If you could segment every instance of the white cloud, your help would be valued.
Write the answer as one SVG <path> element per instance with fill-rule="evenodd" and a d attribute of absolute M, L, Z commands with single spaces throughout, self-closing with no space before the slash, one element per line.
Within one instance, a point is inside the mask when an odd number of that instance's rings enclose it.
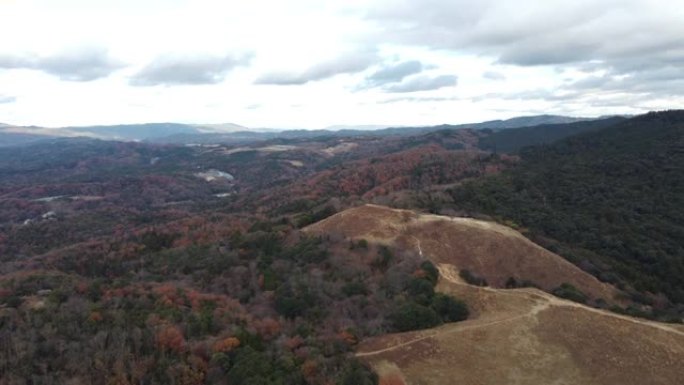
<path fill-rule="evenodd" d="M 63 80 L 70 81 L 90 81 L 105 77 L 125 66 L 121 62 L 110 57 L 106 49 L 99 47 L 83 47 L 78 49 L 69 49 L 49 55 L 41 56 L 34 54 L 22 54 L 8 53 L 0 54 L 0 69 L 28 69 L 41 71 L 58 77 Z"/>
<path fill-rule="evenodd" d="M 265 74 L 256 79 L 255 84 L 286 85 L 302 85 L 312 81 L 316 81 L 325 79 L 342 74 L 351 74 L 360 72 L 365 70 L 376 62 L 378 58 L 375 52 L 354 52 L 344 54 L 332 59 L 327 60 L 316 64 L 300 72 L 273 72 Z"/>
<path fill-rule="evenodd" d="M 223 81 L 228 72 L 238 67 L 248 65 L 253 54 L 247 54 L 216 56 L 199 54 L 191 55 L 165 55 L 157 57 L 138 72 L 131 79 L 131 84 L 138 86 L 171 85 L 195 85 L 216 84 Z"/>
<path fill-rule="evenodd" d="M 414 92 L 435 90 L 443 88 L 456 86 L 458 78 L 457 76 L 453 75 L 427 76 L 423 75 L 421 76 L 413 77 L 401 83 L 389 85 L 384 89 L 389 92 L 398 93 Z"/>
<path fill-rule="evenodd" d="M 485 79 L 497 81 L 501 81 L 506 80 L 506 76 L 503 73 L 495 71 L 485 71 L 481 76 Z"/>
<path fill-rule="evenodd" d="M 419 61 L 415 60 L 411 60 L 387 65 L 384 66 L 366 78 L 368 86 L 375 86 L 398 82 L 399 82 L 408 76 L 422 72 L 425 66 Z"/>
<path fill-rule="evenodd" d="M 0 104 L 3 104 L 12 103 L 16 101 L 16 97 L 9 96 L 3 95 L 0 94 Z"/>

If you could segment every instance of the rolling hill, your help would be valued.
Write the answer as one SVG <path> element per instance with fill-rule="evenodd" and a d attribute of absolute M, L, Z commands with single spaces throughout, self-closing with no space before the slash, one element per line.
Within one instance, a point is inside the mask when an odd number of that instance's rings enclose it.
<path fill-rule="evenodd" d="M 437 291 L 463 298 L 477 312 L 475 317 L 457 324 L 446 324 L 434 329 L 375 337 L 364 341 L 358 349 L 357 356 L 367 360 L 382 377 L 402 380 L 406 384 L 448 384 L 457 379 L 460 384 L 500 385 L 502 380 L 512 384 L 552 384 L 620 385 L 677 384 L 684 374 L 681 362 L 684 357 L 684 332 L 672 326 L 622 316 L 559 299 L 536 289 L 513 289 L 509 290 L 478 288 L 459 282 L 452 265 L 444 264 L 440 266 L 441 276 Z"/>
<path fill-rule="evenodd" d="M 304 230 L 311 233 L 337 233 L 351 238 L 396 245 L 401 248 L 415 249 L 435 263 L 452 265 L 459 270 L 468 270 L 474 275 L 485 279 L 491 287 L 504 288 L 510 277 L 520 282 L 527 281 L 549 292 L 567 282 L 580 289 L 594 300 L 602 299 L 611 303 L 617 302 L 618 291 L 609 285 L 605 284 L 558 256 L 536 245 L 513 229 L 494 223 L 467 218 L 449 217 L 433 215 L 421 215 L 409 210 L 400 210 L 374 205 L 364 205 L 341 212 L 308 227 Z"/>
<path fill-rule="evenodd" d="M 494 152 L 515 153 L 527 146 L 547 144 L 557 141 L 564 138 L 586 132 L 597 131 L 618 124 L 626 119 L 618 116 L 602 119 L 564 123 L 543 124 L 532 126 L 533 125 L 493 132 L 491 135 L 483 136 L 478 144 L 481 149 Z"/>
<path fill-rule="evenodd" d="M 305 231 L 316 234 L 334 234 L 412 249 L 438 266 L 440 275 L 437 291 L 464 299 L 474 315 L 465 322 L 443 325 L 433 329 L 374 337 L 362 342 L 356 356 L 368 361 L 387 383 L 424 384 L 446 384 L 455 381 L 465 384 L 500 384 L 505 377 L 507 383 L 524 384 L 556 383 L 561 384 L 675 384 L 684 374 L 681 362 L 684 357 L 684 332 L 668 325 L 624 316 L 558 298 L 536 288 L 502 289 L 505 275 L 533 280 L 546 290 L 562 282 L 571 283 L 592 296 L 614 300 L 618 291 L 583 272 L 561 258 L 533 244 L 515 231 L 500 225 L 470 219 L 421 215 L 408 211 L 368 205 L 344 211 L 308 227 Z M 493 287 L 478 287 L 465 283 L 458 272 L 465 267 L 488 279 Z"/>

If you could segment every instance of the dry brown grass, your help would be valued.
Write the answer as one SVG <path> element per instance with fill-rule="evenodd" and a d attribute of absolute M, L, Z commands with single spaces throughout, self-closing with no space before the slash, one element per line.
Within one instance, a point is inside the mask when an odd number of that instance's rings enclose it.
<path fill-rule="evenodd" d="M 558 299 L 536 289 L 517 289 L 513 290 L 485 289 L 448 281 L 443 275 L 437 291 L 453 294 L 465 299 L 470 306 L 478 310 L 474 317 L 461 323 L 443 325 L 434 329 L 383 336 L 363 341 L 358 350 L 358 355 L 375 367 L 390 363 L 399 368 L 407 384 L 522 384 L 645 385 L 649 384 L 676 385 L 684 376 L 684 332 L 667 325 L 621 316 Z M 449 267 L 442 264 L 440 270 Z"/>
<path fill-rule="evenodd" d="M 466 218 L 454 218 L 432 215 L 419 215 L 411 211 L 397 210 L 375 205 L 364 205 L 337 214 L 307 228 L 309 232 L 341 233 L 350 238 L 364 238 L 368 240 L 416 250 L 429 257 L 433 262 L 451 264 L 460 270 L 466 269 L 477 275 L 486 279 L 490 286 L 502 288 L 510 276 L 520 281 L 529 280 L 545 290 L 550 290 L 566 282 L 580 288 L 593 299 L 601 298 L 610 302 L 620 302 L 615 298 L 617 290 L 578 268 L 561 257 L 531 242 L 515 230 L 495 223 Z"/>
<path fill-rule="evenodd" d="M 555 255 L 533 244 L 513 230 L 485 222 L 417 215 L 410 212 L 373 206 L 363 206 L 336 215 L 307 229 L 312 232 L 340 232 L 347 236 L 414 248 L 438 265 L 441 277 L 436 290 L 463 298 L 473 311 L 470 320 L 426 330 L 388 335 L 365 340 L 359 346 L 357 355 L 370 363 L 385 381 L 400 379 L 408 385 L 456 384 L 491 385 L 499 384 L 668 385 L 684 384 L 684 328 L 618 315 L 556 298 L 540 290 L 529 288 L 508 290 L 476 287 L 463 283 L 458 276 L 459 269 L 468 268 L 497 285 L 509 274 L 517 278 L 534 280 L 546 287 L 568 281 L 595 297 L 612 295 L 616 290 L 599 282 Z"/>

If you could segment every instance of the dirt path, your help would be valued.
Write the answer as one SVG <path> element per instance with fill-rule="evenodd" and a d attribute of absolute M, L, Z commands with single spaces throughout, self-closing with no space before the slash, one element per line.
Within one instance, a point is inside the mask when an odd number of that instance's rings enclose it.
<path fill-rule="evenodd" d="M 595 308 L 571 301 L 562 299 L 537 289 L 519 289 L 515 290 L 505 289 L 496 289 L 488 287 L 483 287 L 482 290 L 500 294 L 514 295 L 522 290 L 538 299 L 548 302 L 548 306 L 561 306 L 579 308 L 606 316 L 620 319 L 634 323 L 656 328 L 669 332 L 684 336 L 684 332 L 674 327 L 670 327 L 665 324 L 660 323 L 619 314 L 605 310 Z M 441 276 L 448 281 L 454 284 L 461 285 L 465 284 L 456 273 L 453 266 L 448 264 L 441 264 L 437 266 Z"/>
<path fill-rule="evenodd" d="M 605 310 L 595 308 L 571 301 L 562 299 L 537 289 L 520 289 L 513 291 L 501 289 L 496 289 L 488 287 L 483 287 L 482 289 L 493 293 L 502 294 L 514 295 L 522 290 L 538 299 L 548 302 L 546 307 L 555 306 L 559 306 L 579 308 L 606 316 L 620 319 L 634 323 L 656 328 L 669 332 L 684 336 L 684 333 L 676 328 L 668 326 L 664 324 L 647 320 L 635 318 L 628 316 L 615 313 Z M 455 272 L 453 266 L 446 264 L 442 264 L 437 267 L 441 276 L 448 281 L 454 284 L 460 285 L 464 284 Z"/>
<path fill-rule="evenodd" d="M 610 317 L 619 319 L 633 323 L 655 328 L 682 336 L 684 336 L 684 331 L 681 331 L 674 327 L 671 327 L 666 324 L 656 322 L 632 317 L 615 313 L 605 310 L 591 307 L 570 301 L 565 300 L 549 295 L 548 296 L 549 306 L 559 306 L 580 308 L 584 310 Z"/>
<path fill-rule="evenodd" d="M 507 317 L 485 322 L 478 322 L 478 319 L 473 319 L 469 325 L 467 320 L 460 324 L 450 324 L 450 328 L 438 331 L 411 339 L 386 348 L 368 352 L 357 352 L 356 357 L 363 357 L 375 355 L 387 352 L 419 342 L 427 339 L 447 334 L 456 333 L 468 330 L 477 329 L 513 321 L 519 319 L 536 315 L 547 308 L 552 304 L 548 301 L 534 301 L 536 302 L 528 311 Z M 441 264 L 437 266 L 441 276 L 448 281 L 458 285 L 464 284 L 457 275 L 451 265 Z M 485 287 L 479 289 L 506 295 L 514 295 L 516 294 Z M 544 299 L 542 296 L 537 296 L 532 293 L 531 300 Z"/>
<path fill-rule="evenodd" d="M 458 325 L 462 327 L 455 327 L 415 338 L 386 348 L 368 352 L 360 352 L 355 355 L 358 357 L 363 357 L 375 355 L 387 352 L 431 338 L 447 334 L 455 333 L 463 331 L 481 328 L 499 324 L 534 315 L 549 306 L 547 304 L 543 304 L 539 309 L 537 304 L 530 312 L 493 321 L 482 323 L 475 323 L 467 325 Z"/>
<path fill-rule="evenodd" d="M 526 288 L 506 290 L 487 287 L 482 287 L 478 289 L 501 295 L 519 296 L 526 295 L 534 304 L 526 312 L 503 318 L 485 322 L 478 322 L 478 319 L 473 319 L 471 324 L 465 321 L 461 324 L 450 324 L 451 327 L 418 337 L 381 349 L 365 352 L 357 352 L 356 357 L 366 357 L 380 354 L 401 348 L 424 340 L 449 334 L 487 327 L 529 317 L 535 317 L 541 312 L 553 306 L 564 307 L 572 307 L 600 314 L 603 316 L 616 318 L 678 335 L 684 336 L 684 331 L 655 322 L 635 318 L 610 312 L 605 310 L 594 308 L 570 301 L 561 299 L 539 290 Z M 451 283 L 458 285 L 465 285 L 460 278 L 451 264 L 441 264 L 437 266 L 441 276 Z"/>

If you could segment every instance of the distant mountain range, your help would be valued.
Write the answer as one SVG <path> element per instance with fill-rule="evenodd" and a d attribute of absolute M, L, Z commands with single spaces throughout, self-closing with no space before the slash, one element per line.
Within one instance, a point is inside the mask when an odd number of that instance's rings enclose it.
<path fill-rule="evenodd" d="M 338 125 L 319 130 L 283 130 L 264 128 L 253 129 L 232 123 L 214 124 L 153 123 L 50 128 L 34 126 L 16 126 L 0 123 L 0 146 L 19 145 L 46 139 L 61 137 L 87 137 L 108 140 L 131 141 L 142 141 L 183 144 L 190 143 L 239 143 L 280 138 L 289 139 L 307 138 L 323 136 L 390 136 L 413 135 L 448 129 L 460 129 L 464 128 L 500 130 L 531 126 L 563 124 L 594 120 L 594 118 L 581 118 L 552 115 L 531 116 L 517 117 L 505 120 L 495 120 L 477 123 L 453 125 L 448 124 L 433 126 L 394 127 L 372 125 L 352 126 Z"/>

